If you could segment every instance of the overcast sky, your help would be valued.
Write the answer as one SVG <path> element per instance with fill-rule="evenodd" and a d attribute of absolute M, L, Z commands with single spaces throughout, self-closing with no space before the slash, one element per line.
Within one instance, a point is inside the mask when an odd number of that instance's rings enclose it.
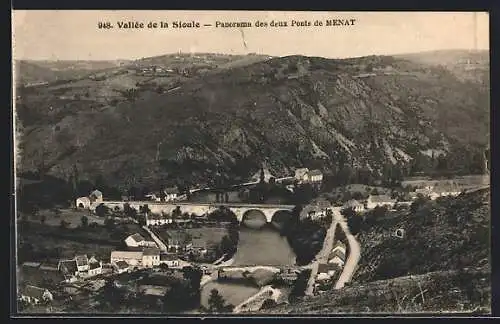
<path fill-rule="evenodd" d="M 282 56 L 295 54 L 333 58 L 340 58 L 379 54 L 393 54 L 445 49 L 489 49 L 489 18 L 487 13 L 421 12 L 276 12 L 258 11 L 66 11 L 52 10 L 48 11 L 14 10 L 13 15 L 14 59 L 61 60 L 91 60 L 132 59 L 178 52 L 207 52 L 233 54 L 255 53 Z M 248 21 L 254 24 L 256 20 L 263 21 L 319 20 L 325 23 L 325 19 L 342 19 L 356 19 L 354 26 L 265 28 L 226 28 L 204 27 L 197 29 L 160 29 L 120 30 L 116 25 L 118 21 L 167 21 L 181 20 L 187 22 L 194 20 L 204 24 L 213 24 L 217 21 L 226 22 Z M 110 30 L 97 29 L 98 21 L 110 21 L 116 26 Z"/>

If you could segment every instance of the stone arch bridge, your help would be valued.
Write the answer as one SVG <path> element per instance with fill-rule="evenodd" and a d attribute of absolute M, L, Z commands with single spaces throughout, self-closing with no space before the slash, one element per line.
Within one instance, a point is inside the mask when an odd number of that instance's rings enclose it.
<path fill-rule="evenodd" d="M 152 214 L 170 214 L 179 206 L 181 213 L 195 214 L 199 216 L 211 213 L 217 210 L 221 207 L 225 207 L 232 211 L 236 216 L 239 222 L 243 222 L 251 213 L 255 216 L 264 218 L 269 223 L 273 221 L 273 218 L 283 212 L 291 212 L 295 206 L 291 205 L 254 204 L 224 203 L 191 203 L 187 202 L 169 203 L 163 203 L 147 201 L 131 201 L 127 202 L 123 201 L 103 201 L 102 203 L 111 209 L 116 209 L 123 210 L 125 205 L 126 204 L 137 210 L 142 206 L 147 204 Z"/>

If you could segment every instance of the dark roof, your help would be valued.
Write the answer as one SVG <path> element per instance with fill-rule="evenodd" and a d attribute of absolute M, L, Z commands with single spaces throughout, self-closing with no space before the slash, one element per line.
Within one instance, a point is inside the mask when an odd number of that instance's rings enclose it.
<path fill-rule="evenodd" d="M 93 263 L 89 263 L 89 269 L 93 270 L 94 269 L 100 268 L 101 266 L 102 265 L 98 262 L 91 262 Z"/>
<path fill-rule="evenodd" d="M 158 255 L 160 254 L 160 250 L 159 249 L 151 248 L 147 248 L 143 250 L 143 255 L 150 255 L 148 256 L 154 255 Z"/>
<path fill-rule="evenodd" d="M 130 236 L 133 240 L 137 242 L 137 243 L 145 241 L 145 238 L 141 235 L 138 233 L 136 233 Z"/>
<path fill-rule="evenodd" d="M 173 254 L 161 254 L 160 256 L 160 260 L 163 261 L 168 261 L 177 260 L 180 258 L 177 255 Z"/>
<path fill-rule="evenodd" d="M 129 267 L 128 263 L 124 261 L 120 261 L 122 260 L 115 262 L 115 265 L 120 269 L 124 269 Z"/>
<path fill-rule="evenodd" d="M 81 256 L 76 256 L 75 259 L 77 266 L 81 266 L 88 265 L 88 259 L 86 255 L 79 255 Z"/>
<path fill-rule="evenodd" d="M 344 252 L 337 250 L 336 251 L 332 251 L 329 256 L 329 259 L 332 259 L 336 257 L 337 255 L 341 260 L 345 261 L 345 257 L 346 257 Z"/>
<path fill-rule="evenodd" d="M 320 170 L 316 169 L 312 170 L 311 169 L 308 173 L 309 176 L 322 175 L 322 172 Z"/>
<path fill-rule="evenodd" d="M 336 271 L 340 269 L 338 265 L 334 264 L 327 264 L 321 263 L 323 264 L 319 264 L 318 269 L 318 273 L 326 273 L 333 270 Z"/>
<path fill-rule="evenodd" d="M 77 273 L 77 262 L 74 260 L 66 260 L 60 262 L 60 268 L 63 273 L 74 274 L 76 271 Z"/>
<path fill-rule="evenodd" d="M 27 285 L 29 286 L 26 286 L 23 292 L 23 295 L 39 299 L 42 299 L 43 295 L 46 290 L 35 286 Z"/>

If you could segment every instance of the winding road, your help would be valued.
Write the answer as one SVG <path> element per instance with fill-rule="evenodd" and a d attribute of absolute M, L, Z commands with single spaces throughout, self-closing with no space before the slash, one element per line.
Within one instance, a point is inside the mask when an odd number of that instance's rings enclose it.
<path fill-rule="evenodd" d="M 328 258 L 333 246 L 337 225 L 340 225 L 347 238 L 349 247 L 349 253 L 342 272 L 333 289 L 340 289 L 344 287 L 345 283 L 350 282 L 360 259 L 360 251 L 361 251 L 359 243 L 350 231 L 346 220 L 340 212 L 340 208 L 333 208 L 333 218 L 332 223 L 327 232 L 322 250 L 318 254 L 312 264 L 312 269 L 305 293 L 306 295 L 311 296 L 314 294 L 314 285 L 316 278 L 319 264 L 328 262 Z"/>
<path fill-rule="evenodd" d="M 337 220 L 339 224 L 343 230 L 347 238 L 349 247 L 349 253 L 345 264 L 342 272 L 338 280 L 335 285 L 334 289 L 340 289 L 344 287 L 345 283 L 350 282 L 353 276 L 361 256 L 361 250 L 360 245 L 354 236 L 350 231 L 348 225 L 343 216 L 339 212 L 340 219 Z"/>

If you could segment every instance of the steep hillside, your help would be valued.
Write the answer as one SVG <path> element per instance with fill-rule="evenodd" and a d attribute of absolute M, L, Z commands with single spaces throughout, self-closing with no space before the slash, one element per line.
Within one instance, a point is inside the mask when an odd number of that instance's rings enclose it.
<path fill-rule="evenodd" d="M 456 198 L 441 198 L 436 201 L 430 201 L 415 211 L 403 211 L 392 214 L 381 220 L 373 219 L 368 221 L 369 225 L 361 232 L 359 240 L 363 248 L 363 252 L 358 271 L 353 280 L 360 283 L 397 277 L 412 274 L 420 274 L 428 272 L 484 266 L 489 267 L 490 247 L 490 219 L 491 213 L 490 190 L 486 189 L 475 192 L 461 195 Z M 404 229 L 405 233 L 404 239 L 395 238 L 393 234 L 398 227 Z"/>
<path fill-rule="evenodd" d="M 452 312 L 491 311 L 490 224 L 491 213 L 490 190 L 485 189 L 453 198 L 447 198 L 425 204 L 415 211 L 404 211 L 392 213 L 383 218 L 367 220 L 358 238 L 362 248 L 361 260 L 352 283 L 344 289 L 315 297 L 306 298 L 299 302 L 270 309 L 271 313 L 326 313 L 359 312 Z M 404 239 L 393 237 L 394 231 L 399 228 L 405 229 Z"/>
<path fill-rule="evenodd" d="M 480 87 L 462 81 L 446 70 L 390 57 L 370 57 L 342 60 L 332 60 L 314 57 L 292 56 L 272 59 L 247 65 L 212 69 L 210 73 L 184 73 L 165 76 L 153 87 L 150 80 L 159 80 L 157 76 L 141 76 L 130 72 L 105 74 L 100 80 L 88 79 L 76 83 L 32 89 L 23 93 L 17 108 L 24 131 L 21 147 L 22 152 L 21 171 L 40 169 L 56 176 L 67 177 L 74 163 L 78 166 L 81 176 L 92 178 L 100 174 L 111 184 L 126 186 L 133 184 L 183 180 L 190 182 L 206 181 L 218 173 L 232 177 L 247 177 L 262 160 L 267 160 L 274 175 L 288 174 L 295 166 L 306 165 L 334 170 L 348 163 L 355 168 L 366 167 L 378 172 L 386 163 L 406 165 L 429 149 L 464 152 L 463 148 L 483 147 L 489 140 L 489 94 Z M 92 88 L 101 91 L 100 98 L 106 98 L 102 91 L 110 88 L 121 95 L 120 101 L 103 101 L 94 96 Z M 60 93 L 87 89 L 76 97 Z"/>

